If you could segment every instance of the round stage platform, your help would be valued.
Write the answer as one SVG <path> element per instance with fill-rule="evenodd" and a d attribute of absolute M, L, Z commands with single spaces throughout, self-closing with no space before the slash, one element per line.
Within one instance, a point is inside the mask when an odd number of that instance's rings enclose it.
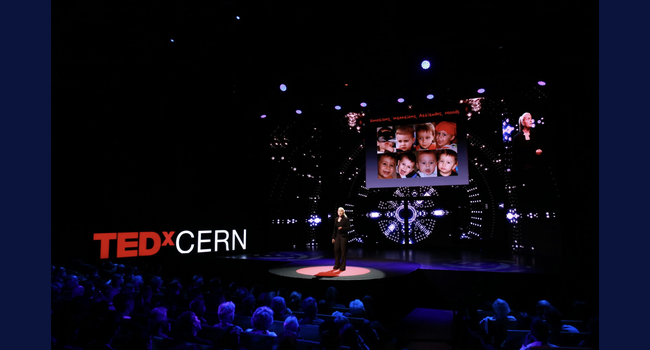
<path fill-rule="evenodd" d="M 346 271 L 334 270 L 332 264 L 334 260 L 330 259 L 314 259 L 295 262 L 291 262 L 286 265 L 269 269 L 272 274 L 286 277 L 304 279 L 322 279 L 329 278 L 344 281 L 346 280 L 351 281 L 380 279 L 406 275 L 420 268 L 420 264 L 412 262 L 386 259 L 357 259 L 347 260 Z"/>

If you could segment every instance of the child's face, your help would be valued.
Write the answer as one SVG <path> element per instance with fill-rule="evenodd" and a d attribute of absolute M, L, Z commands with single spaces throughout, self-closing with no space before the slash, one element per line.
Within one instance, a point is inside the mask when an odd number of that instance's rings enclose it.
<path fill-rule="evenodd" d="M 397 134 L 396 138 L 397 142 L 398 148 L 399 149 L 403 151 L 410 151 L 412 148 L 413 144 L 415 140 L 413 136 L 414 135 L 409 135 Z"/>
<path fill-rule="evenodd" d="M 404 158 L 399 161 L 398 170 L 398 171 L 401 176 L 405 176 L 412 172 L 416 164 L 407 158 Z"/>
<path fill-rule="evenodd" d="M 386 179 L 392 178 L 394 173 L 395 173 L 395 160 L 391 157 L 390 157 L 383 156 L 379 158 L 378 165 L 378 172 L 379 178 Z"/>
<path fill-rule="evenodd" d="M 429 175 L 433 174 L 436 169 L 436 160 L 434 155 L 432 154 L 419 154 L 417 160 L 418 161 L 417 166 L 419 171 L 427 175 Z"/>
<path fill-rule="evenodd" d="M 433 141 L 433 133 L 430 131 L 420 131 L 417 133 L 418 143 L 422 148 L 426 148 L 430 147 Z"/>
<path fill-rule="evenodd" d="M 452 173 L 452 171 L 457 165 L 456 157 L 450 155 L 445 154 L 441 155 L 438 161 L 438 168 L 440 175 L 445 176 L 450 176 Z"/>
<path fill-rule="evenodd" d="M 442 147 L 440 146 L 450 145 L 455 138 L 455 135 L 449 134 L 445 131 L 440 130 L 436 134 L 436 143 L 438 148 Z"/>

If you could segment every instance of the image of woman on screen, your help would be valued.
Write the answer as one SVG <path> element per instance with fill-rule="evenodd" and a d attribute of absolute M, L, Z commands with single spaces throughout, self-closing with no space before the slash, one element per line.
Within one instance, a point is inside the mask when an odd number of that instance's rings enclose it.
<path fill-rule="evenodd" d="M 538 160 L 538 156 L 542 155 L 541 142 L 540 138 L 536 130 L 533 129 L 533 119 L 531 113 L 525 112 L 519 119 L 519 132 L 513 137 L 513 151 L 515 159 L 523 169 L 529 169 L 533 168 Z"/>
<path fill-rule="evenodd" d="M 513 152 L 513 174 L 515 178 L 520 185 L 521 194 L 530 199 L 532 204 L 534 198 L 539 198 L 543 193 L 542 187 L 544 175 L 542 149 L 544 148 L 540 134 L 534 128 L 534 123 L 531 113 L 527 112 L 521 115 L 519 119 L 519 131 L 513 138 L 512 148 Z"/>
<path fill-rule="evenodd" d="M 453 176 L 457 176 L 458 157 L 456 151 L 449 149 L 443 149 L 438 152 L 438 156 L 437 171 L 439 177 Z"/>
<path fill-rule="evenodd" d="M 348 237 L 348 232 L 350 229 L 350 223 L 345 211 L 342 207 L 339 207 L 337 211 L 338 216 L 335 220 L 332 238 L 332 242 L 334 245 L 334 251 L 335 263 L 333 269 L 341 271 L 346 271 L 346 258 Z"/>
<path fill-rule="evenodd" d="M 436 137 L 436 150 L 445 149 L 451 149 L 457 151 L 456 137 L 457 135 L 456 122 L 442 121 L 435 125 Z"/>
<path fill-rule="evenodd" d="M 390 153 L 396 153 L 396 145 L 395 132 L 389 127 L 380 127 L 377 131 L 377 154 Z"/>
<path fill-rule="evenodd" d="M 396 178 L 396 159 L 393 154 L 387 153 L 389 154 L 383 154 L 379 155 L 378 160 L 378 179 L 392 179 Z"/>
<path fill-rule="evenodd" d="M 398 153 L 397 172 L 399 178 L 413 178 L 417 177 L 417 169 L 416 164 L 417 160 L 415 155 L 411 152 Z"/>

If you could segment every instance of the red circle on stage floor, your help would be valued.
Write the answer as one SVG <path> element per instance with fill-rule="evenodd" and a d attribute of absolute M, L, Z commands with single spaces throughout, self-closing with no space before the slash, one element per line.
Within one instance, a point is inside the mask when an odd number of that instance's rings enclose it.
<path fill-rule="evenodd" d="M 296 272 L 303 275 L 314 276 L 356 276 L 363 275 L 367 274 L 371 272 L 368 268 L 355 267 L 347 266 L 345 271 L 334 270 L 329 266 L 315 266 L 313 267 L 307 267 L 296 270 Z"/>

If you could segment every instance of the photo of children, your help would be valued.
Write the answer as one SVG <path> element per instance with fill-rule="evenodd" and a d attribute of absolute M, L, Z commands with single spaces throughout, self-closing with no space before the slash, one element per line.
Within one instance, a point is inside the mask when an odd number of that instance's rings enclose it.
<path fill-rule="evenodd" d="M 435 151 L 427 150 L 418 151 L 417 157 L 417 161 L 418 177 L 437 177 L 437 163 L 436 158 Z"/>
<path fill-rule="evenodd" d="M 417 170 L 416 165 L 417 159 L 413 152 L 406 152 L 398 154 L 397 173 L 400 178 L 413 178 L 417 177 Z"/>
<path fill-rule="evenodd" d="M 423 123 L 421 124 L 417 124 L 415 130 L 417 143 L 416 150 L 436 150 L 435 136 L 436 138 L 435 128 L 433 123 Z"/>
<path fill-rule="evenodd" d="M 452 122 L 445 121 L 441 121 L 435 125 L 436 137 L 436 149 L 451 149 L 457 152 L 456 135 L 456 123 Z"/>
<path fill-rule="evenodd" d="M 437 174 L 442 177 L 451 176 L 457 176 L 458 174 L 456 169 L 458 165 L 458 159 L 457 152 L 453 150 L 449 149 L 444 149 L 439 151 L 438 150 Z"/>
<path fill-rule="evenodd" d="M 381 127 L 377 129 L 377 153 L 379 154 L 388 153 L 392 153 L 396 152 L 396 147 L 395 133 L 392 128 L 388 127 Z"/>
<path fill-rule="evenodd" d="M 408 124 L 406 125 L 398 125 L 396 128 L 396 133 L 397 151 L 400 152 L 412 151 L 414 149 L 415 137 L 415 131 L 413 125 Z"/>
<path fill-rule="evenodd" d="M 378 160 L 378 179 L 392 179 L 396 178 L 396 160 L 394 155 L 390 153 L 379 155 Z"/>

